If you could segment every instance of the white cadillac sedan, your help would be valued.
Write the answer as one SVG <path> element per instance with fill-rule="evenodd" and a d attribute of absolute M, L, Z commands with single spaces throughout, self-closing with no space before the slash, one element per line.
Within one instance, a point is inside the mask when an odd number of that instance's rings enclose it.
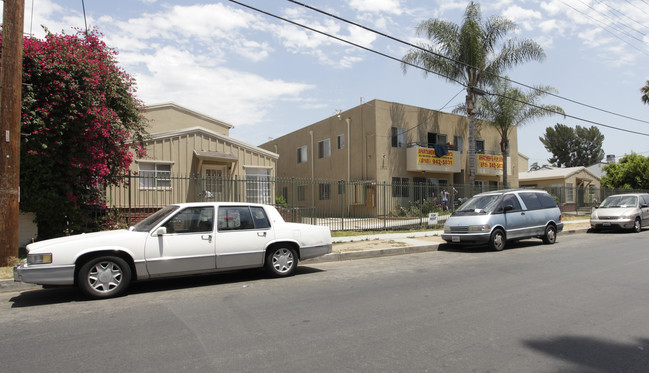
<path fill-rule="evenodd" d="M 27 245 L 27 262 L 14 268 L 14 281 L 45 285 L 76 285 L 86 294 L 95 298 L 107 298 L 122 294 L 133 280 L 144 280 L 166 277 L 207 273 L 227 270 L 263 267 L 273 276 L 280 277 L 293 274 L 299 261 L 330 253 L 333 247 L 329 227 L 285 222 L 277 210 L 270 205 L 240 203 L 185 203 L 166 206 L 128 230 L 107 231 L 77 235 L 41 241 Z"/>

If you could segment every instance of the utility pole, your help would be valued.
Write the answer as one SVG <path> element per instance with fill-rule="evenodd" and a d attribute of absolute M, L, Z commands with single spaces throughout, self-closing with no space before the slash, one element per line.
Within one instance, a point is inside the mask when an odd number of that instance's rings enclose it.
<path fill-rule="evenodd" d="M 8 259 L 12 256 L 18 256 L 18 239 L 20 160 L 20 146 L 22 93 L 23 32 L 24 12 L 24 0 L 4 0 L 2 36 L 2 56 L 0 74 L 0 266 L 8 266 Z"/>

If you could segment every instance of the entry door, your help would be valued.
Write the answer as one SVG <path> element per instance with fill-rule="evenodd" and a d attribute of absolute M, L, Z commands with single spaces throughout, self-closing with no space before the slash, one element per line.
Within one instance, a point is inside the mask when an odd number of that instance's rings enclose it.
<path fill-rule="evenodd" d="M 226 200 L 224 184 L 224 178 L 226 174 L 226 166 L 221 166 L 211 165 L 211 166 L 202 166 L 202 175 L 204 182 L 202 194 L 206 201 L 224 201 Z"/>
<path fill-rule="evenodd" d="M 167 233 L 158 237 L 154 233 L 148 237 L 145 248 L 146 267 L 149 273 L 153 277 L 162 275 L 175 274 L 195 273 L 211 271 L 216 268 L 216 261 L 215 254 L 216 240 L 214 234 L 214 218 L 215 210 L 213 206 L 192 206 L 179 211 L 163 225 Z"/>

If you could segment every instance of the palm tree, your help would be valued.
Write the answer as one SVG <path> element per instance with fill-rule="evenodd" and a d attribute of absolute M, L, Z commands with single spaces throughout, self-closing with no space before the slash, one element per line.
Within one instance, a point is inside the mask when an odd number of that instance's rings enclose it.
<path fill-rule="evenodd" d="M 425 74 L 438 74 L 450 81 L 460 83 L 467 88 L 466 105 L 466 112 L 469 122 L 468 148 L 469 168 L 469 183 L 473 186 L 475 182 L 476 167 L 475 150 L 475 125 L 474 121 L 476 93 L 482 91 L 478 88 L 494 83 L 503 71 L 520 63 L 532 60 L 541 61 L 546 56 L 539 44 L 531 40 L 506 40 L 500 50 L 496 50 L 498 42 L 509 32 L 516 30 L 516 24 L 504 17 L 491 16 L 483 23 L 479 5 L 471 1 L 466 8 L 462 25 L 439 19 L 429 19 L 419 24 L 416 31 L 419 36 L 426 36 L 432 43 L 420 43 L 417 47 L 410 50 L 402 59 L 402 66 L 405 73 L 408 66 L 414 65 L 425 69 Z"/>
<path fill-rule="evenodd" d="M 641 88 L 641 91 L 643 94 L 641 98 L 644 104 L 649 104 L 649 81 L 648 79 L 645 86 Z"/>
<path fill-rule="evenodd" d="M 564 114 L 563 108 L 555 105 L 543 105 L 538 103 L 539 99 L 549 93 L 558 93 L 554 88 L 547 86 L 537 86 L 527 93 L 512 87 L 508 79 L 501 79 L 492 86 L 493 92 L 478 98 L 475 109 L 475 116 L 485 121 L 497 130 L 501 138 L 500 148 L 503 159 L 503 186 L 508 187 L 507 172 L 507 158 L 509 150 L 509 137 L 513 129 L 521 126 L 535 119 L 559 113 Z M 465 104 L 455 107 L 454 112 L 466 112 Z"/>

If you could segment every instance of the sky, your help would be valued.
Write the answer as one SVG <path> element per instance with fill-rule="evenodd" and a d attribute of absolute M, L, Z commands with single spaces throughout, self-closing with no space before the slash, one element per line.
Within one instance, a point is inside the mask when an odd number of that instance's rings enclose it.
<path fill-rule="evenodd" d="M 43 25 L 52 32 L 73 33 L 75 29 L 95 28 L 102 33 L 107 44 L 118 51 L 117 61 L 137 82 L 137 97 L 148 105 L 172 102 L 234 125 L 229 135 L 250 144 L 258 145 L 366 102 L 377 99 L 449 112 L 464 101 L 464 87 L 412 68 L 404 72 L 399 61 L 411 47 L 288 1 L 278 0 L 238 0 L 244 4 L 333 35 L 382 54 L 377 54 L 308 30 L 230 1 L 93 0 L 25 0 L 25 32 L 43 38 Z M 649 0 L 497 0 L 480 2 L 483 19 L 502 15 L 518 25 L 516 31 L 506 35 L 507 39 L 530 39 L 540 44 L 547 57 L 541 62 L 526 62 L 507 71 L 506 75 L 512 80 L 529 86 L 546 85 L 557 89 L 559 97 L 546 96 L 541 103 L 561 106 L 569 117 L 550 116 L 526 124 L 518 131 L 519 151 L 529 157 L 529 163 L 547 164 L 551 155 L 539 140 L 547 128 L 559 123 L 574 127 L 597 126 L 604 136 L 603 151 L 619 158 L 632 151 L 649 157 L 649 105 L 642 103 L 640 90 L 649 79 Z M 409 43 L 425 41 L 416 34 L 416 26 L 424 20 L 437 18 L 460 24 L 468 2 L 451 0 L 300 0 L 311 6 Z"/>

